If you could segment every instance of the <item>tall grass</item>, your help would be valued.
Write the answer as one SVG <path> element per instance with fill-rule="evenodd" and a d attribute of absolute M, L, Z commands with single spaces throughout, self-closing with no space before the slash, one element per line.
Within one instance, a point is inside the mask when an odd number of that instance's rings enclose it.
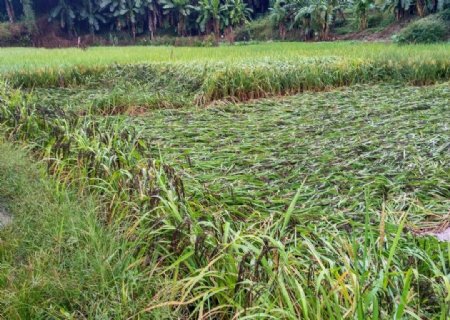
<path fill-rule="evenodd" d="M 157 276 L 143 270 L 141 264 L 143 256 L 136 253 L 136 247 L 141 243 L 118 236 L 117 231 L 104 225 L 99 218 L 101 210 L 93 197 L 81 197 L 45 175 L 45 168 L 39 163 L 33 163 L 23 150 L 4 142 L 2 137 L 0 147 L 0 201 L 14 217 L 14 224 L 5 229 L 0 230 L 0 319 L 51 319 L 96 318 L 100 317 L 121 319 L 131 317 L 147 306 L 147 297 L 156 293 L 162 280 Z M 153 313 L 153 317 L 170 318 L 170 313 L 161 311 Z"/>

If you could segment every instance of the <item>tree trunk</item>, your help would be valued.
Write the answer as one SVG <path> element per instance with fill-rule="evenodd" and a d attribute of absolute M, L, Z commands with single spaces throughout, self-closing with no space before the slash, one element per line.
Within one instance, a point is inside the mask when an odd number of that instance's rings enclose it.
<path fill-rule="evenodd" d="M 359 27 L 360 31 L 367 29 L 368 25 L 367 12 L 365 11 L 360 13 L 360 23 Z"/>
<path fill-rule="evenodd" d="M 328 40 L 329 38 L 329 24 L 326 22 L 324 22 L 322 26 L 322 35 L 321 40 Z"/>
<path fill-rule="evenodd" d="M 10 23 L 14 23 L 15 21 L 15 14 L 14 9 L 12 5 L 9 0 L 5 0 L 5 4 L 7 13 L 8 15 L 9 21 Z"/>
<path fill-rule="evenodd" d="M 177 28 L 177 32 L 179 36 L 184 36 L 186 35 L 184 23 L 184 17 L 180 12 L 179 16 Z"/>
<path fill-rule="evenodd" d="M 136 24 L 133 20 L 131 16 L 129 14 L 128 19 L 128 23 L 130 28 L 131 26 L 131 32 L 133 40 L 134 43 L 136 40 Z"/>
<path fill-rule="evenodd" d="M 155 26 L 155 22 L 154 15 L 149 9 L 148 14 L 148 29 L 150 33 L 150 36 L 151 40 L 154 40 Z M 153 18 L 152 16 L 153 14 Z"/>
<path fill-rule="evenodd" d="M 305 17 L 303 18 L 304 34 L 304 40 L 307 41 L 311 40 L 313 37 L 314 36 L 313 31 L 311 28 L 311 22 L 310 18 Z"/>
<path fill-rule="evenodd" d="M 438 2 L 437 0 L 433 0 L 432 3 L 432 7 L 430 11 L 432 12 L 430 13 L 435 13 L 437 12 Z"/>
<path fill-rule="evenodd" d="M 206 25 L 205 31 L 206 35 L 209 35 L 214 32 L 213 31 L 214 29 L 212 23 L 213 25 L 213 22 L 211 20 L 207 22 Z"/>
<path fill-rule="evenodd" d="M 404 15 L 405 15 L 405 11 L 401 6 L 400 1 L 397 6 L 396 13 L 396 17 L 397 21 L 401 21 L 399 20 L 403 19 Z"/>
<path fill-rule="evenodd" d="M 425 15 L 425 1 L 423 0 L 417 0 L 416 5 L 417 11 L 420 17 L 424 17 Z"/>
<path fill-rule="evenodd" d="M 234 31 L 232 26 L 228 26 L 226 29 L 226 37 L 230 44 L 234 44 L 235 40 L 235 36 Z"/>
<path fill-rule="evenodd" d="M 286 28 L 284 24 L 282 23 L 280 23 L 279 26 L 279 31 L 281 39 L 282 40 L 284 41 L 286 37 Z"/>
<path fill-rule="evenodd" d="M 220 23 L 218 19 L 214 19 L 213 26 L 214 24 L 214 33 L 216 37 L 216 39 L 220 39 Z"/>
<path fill-rule="evenodd" d="M 320 40 L 322 40 L 323 41 L 328 39 L 329 28 L 328 21 L 328 16 L 326 13 L 325 16 L 322 22 L 321 31 L 319 35 Z"/>

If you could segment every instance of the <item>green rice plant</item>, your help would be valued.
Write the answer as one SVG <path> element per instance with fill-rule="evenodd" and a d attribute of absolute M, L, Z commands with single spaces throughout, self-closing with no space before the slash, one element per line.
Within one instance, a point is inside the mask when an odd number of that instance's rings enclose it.
<path fill-rule="evenodd" d="M 304 59 L 295 62 L 287 61 L 257 62 L 231 65 L 218 63 L 205 66 L 187 64 L 183 66 L 162 64 L 146 65 L 112 66 L 104 70 L 95 78 L 90 78 L 80 87 L 82 81 L 71 83 L 76 86 L 65 93 L 80 92 L 99 87 L 109 92 L 89 101 L 80 93 L 82 103 L 93 105 L 93 112 L 110 114 L 123 113 L 134 106 L 150 108 L 175 107 L 193 103 L 206 104 L 219 100 L 243 101 L 278 95 L 289 95 L 306 91 L 320 91 L 362 83 L 397 82 L 418 85 L 425 85 L 448 80 L 450 72 L 449 60 L 420 60 L 415 58 L 396 60 L 384 59 L 374 60 L 346 59 L 329 57 Z M 62 87 L 56 79 L 40 82 L 39 77 L 32 77 L 33 71 L 29 76 L 37 82 L 33 84 L 10 77 L 15 86 L 30 87 L 38 86 L 36 96 L 39 101 L 47 96 L 48 90 L 42 90 L 48 87 Z M 126 93 L 137 92 L 132 96 Z M 119 79 L 127 79 L 125 83 Z"/>
<path fill-rule="evenodd" d="M 134 128 L 127 128 L 120 119 L 107 118 L 103 121 L 92 119 L 88 117 L 80 118 L 75 114 L 57 109 L 51 109 L 33 108 L 26 104 L 26 99 L 19 100 L 16 91 L 5 85 L 1 88 L 9 97 L 0 103 L 0 121 L 9 128 L 6 133 L 9 138 L 24 141 L 31 145 L 33 151 L 47 162 L 48 172 L 68 184 L 76 184 L 80 190 L 89 190 L 104 196 L 105 202 L 113 201 L 107 205 L 112 210 L 107 218 L 109 222 L 120 221 L 126 216 L 114 217 L 125 210 L 127 203 L 134 202 L 142 209 L 146 208 L 151 209 L 159 203 L 158 171 L 156 162 L 143 153 L 146 148 L 145 143 Z M 170 174 L 169 181 L 179 195 L 183 193 L 182 183 L 175 174 Z M 163 171 L 167 174 L 171 173 L 171 168 L 164 164 Z"/>
<path fill-rule="evenodd" d="M 277 95 L 288 95 L 306 91 L 318 91 L 361 83 L 394 82 L 403 82 L 418 85 L 430 84 L 440 81 L 448 80 L 450 73 L 450 66 L 447 60 L 437 61 L 433 60 L 429 61 L 405 60 L 396 61 L 388 60 L 365 60 L 321 59 L 314 59 L 291 63 L 261 63 L 250 65 L 239 65 L 224 68 L 224 70 L 211 73 L 206 79 L 201 92 L 196 101 L 202 103 L 209 103 L 216 100 L 226 99 L 239 101 L 243 101 Z"/>
<path fill-rule="evenodd" d="M 49 87 L 57 86 L 60 87 L 67 87 L 87 84 L 101 76 L 105 71 L 105 67 L 98 66 L 94 67 L 86 67 L 80 66 L 76 68 L 57 69 L 51 68 L 40 68 L 32 71 L 26 70 L 15 71 L 6 75 L 10 83 L 16 87 L 31 88 L 38 86 Z"/>
<path fill-rule="evenodd" d="M 24 70 L 53 69 L 70 69 L 74 67 L 83 67 L 90 68 L 98 66 L 109 66 L 113 64 L 148 64 L 161 63 L 192 64 L 201 65 L 215 63 L 226 63 L 230 65 L 264 60 L 273 61 L 297 61 L 306 58 L 323 58 L 332 56 L 350 59 L 375 60 L 383 58 L 388 58 L 395 61 L 401 58 L 415 58 L 419 60 L 448 58 L 448 44 L 443 44 L 408 46 L 399 46 L 395 44 L 384 43 L 344 42 L 335 41 L 326 43 L 279 42 L 237 46 L 223 46 L 215 48 L 169 47 L 144 47 L 140 46 L 118 47 L 93 47 L 83 51 L 76 48 L 66 49 L 6 48 L 0 49 L 0 70 L 2 74 Z"/>
<path fill-rule="evenodd" d="M 116 270 L 132 272 L 136 277 L 122 278 L 116 275 L 98 283 L 103 288 L 115 288 L 114 309 L 106 302 L 96 315 L 90 301 L 81 298 L 82 306 L 55 298 L 52 316 L 74 317 L 81 312 L 85 316 L 143 318 L 174 317 L 222 319 L 237 318 L 313 319 L 370 318 L 448 318 L 450 247 L 430 237 L 418 237 L 413 231 L 429 225 L 435 226 L 447 222 L 449 191 L 447 125 L 449 91 L 448 82 L 426 87 L 407 87 L 404 83 L 427 84 L 448 80 L 449 67 L 444 54 L 433 60 L 423 60 L 421 55 L 400 59 L 391 51 L 384 57 L 370 60 L 368 52 L 361 58 L 334 56 L 279 60 L 249 60 L 242 63 L 158 64 L 108 67 L 104 74 L 70 88 L 51 88 L 57 82 L 34 83 L 34 91 L 17 90 L 6 84 L 0 88 L 0 121 L 8 139 L 25 143 L 56 179 L 58 191 L 76 190 L 83 197 L 93 195 L 99 202 L 101 225 L 111 231 L 124 245 L 105 258 L 108 263 L 119 253 L 126 252 L 127 259 Z M 121 114 L 134 99 L 123 95 L 134 86 L 139 90 L 150 89 L 146 82 L 153 84 L 157 93 L 167 88 L 167 96 L 178 94 L 204 104 L 219 100 L 239 101 L 275 95 L 302 94 L 289 98 L 253 101 L 245 104 L 224 103 L 202 108 L 158 109 L 138 118 Z M 70 94 L 96 93 L 100 98 L 80 111 L 58 106 L 59 96 L 43 100 L 39 96 L 56 92 L 70 101 Z M 152 291 L 135 283 L 143 278 L 157 280 Z M 321 50 L 335 49 L 343 55 L 349 46 L 337 44 Z M 86 289 L 88 298 L 94 296 L 99 287 L 93 285 Z M 348 85 L 355 86 L 330 92 L 310 93 Z M 95 264 L 101 275 L 108 274 L 99 259 Z M 110 94 L 99 94 L 97 85 L 114 91 Z M 5 300 L 11 315 L 18 305 Z M 49 305 L 38 299 L 30 302 L 30 311 L 37 304 Z M 67 286 L 54 294 L 69 295 Z M 421 48 L 402 51 L 400 55 L 417 52 Z M 373 86 L 354 84 L 392 82 Z M 0 287 L 8 281 L 0 279 Z"/>
<path fill-rule="evenodd" d="M 53 54 L 59 54 L 68 62 L 55 65 L 46 63 L 48 51 L 36 51 L 42 59 L 39 63 L 3 70 L 2 74 L 15 87 L 42 92 L 44 99 L 48 91 L 41 89 L 50 88 L 68 88 L 68 92 L 78 91 L 82 97 L 84 90 L 98 89 L 112 91 L 92 104 L 98 104 L 99 109 L 106 108 L 105 112 L 119 112 L 137 105 L 148 106 L 149 108 L 176 107 L 194 103 L 206 104 L 218 100 L 244 101 L 268 96 L 293 94 L 305 91 L 319 91 L 361 83 L 398 82 L 417 85 L 431 84 L 449 79 L 448 45 L 403 47 L 381 44 L 340 43 L 312 45 L 288 43 L 278 43 L 240 47 L 202 48 L 135 48 L 136 59 L 126 56 L 122 59 L 110 60 L 111 57 L 118 58 L 115 48 L 95 48 L 94 52 L 105 50 L 104 60 L 96 61 L 90 53 L 74 54 L 71 50 L 52 51 Z M 137 93 L 132 95 L 122 94 L 130 90 Z M 165 54 L 179 58 L 165 59 Z M 18 52 L 28 56 L 28 50 Z M 10 61 L 0 55 L 0 60 Z M 144 57 L 151 57 L 150 61 Z"/>
<path fill-rule="evenodd" d="M 162 110 L 152 113 L 151 119 L 133 119 L 134 124 L 149 131 L 148 138 L 157 136 L 159 149 L 183 170 L 188 193 L 213 208 L 197 205 L 193 208 L 207 211 L 201 219 L 203 236 L 199 235 L 193 219 L 177 228 L 185 228 L 186 241 L 177 240 L 177 248 L 184 243 L 185 250 L 177 249 L 176 278 L 167 284 L 167 289 L 156 295 L 146 311 L 173 309 L 180 311 L 186 309 L 200 313 L 220 317 L 326 318 L 359 317 L 390 318 L 403 312 L 393 301 L 401 301 L 409 317 L 448 317 L 448 309 L 444 302 L 448 293 L 446 283 L 448 246 L 428 238 L 419 239 L 406 232 L 404 226 L 419 223 L 432 213 L 443 222 L 447 211 L 448 177 L 443 168 L 449 159 L 444 153 L 434 153 L 436 158 L 426 158 L 429 149 L 445 145 L 445 125 L 441 116 L 447 114 L 448 83 L 436 87 L 404 88 L 400 86 L 358 87 L 322 94 L 304 94 L 289 99 L 252 102 L 248 105 L 220 105 L 203 110 Z M 200 245 L 205 255 L 192 261 Z M 294 194 L 303 178 L 307 178 L 298 195 Z M 297 204 L 292 211 L 288 208 L 289 202 Z M 187 279 L 181 276 L 184 262 Z M 227 238 L 222 246 L 216 242 Z M 208 255 L 208 246 L 215 255 Z"/>

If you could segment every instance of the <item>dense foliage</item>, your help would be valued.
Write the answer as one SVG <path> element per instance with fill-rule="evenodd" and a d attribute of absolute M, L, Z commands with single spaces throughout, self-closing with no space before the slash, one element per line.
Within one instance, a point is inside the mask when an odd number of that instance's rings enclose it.
<path fill-rule="evenodd" d="M 1 0 L 0 5 L 0 19 L 12 23 L 22 20 L 28 28 L 39 31 L 40 26 L 36 21 L 41 18 L 57 23 L 65 32 L 71 36 L 119 31 L 127 31 L 134 40 L 137 35 L 149 34 L 152 40 L 159 31 L 175 33 L 180 36 L 205 35 L 214 34 L 216 38 L 221 36 L 234 38 L 234 28 L 243 25 L 248 21 L 263 15 L 269 15 L 273 24 L 279 31 L 281 39 L 285 38 L 288 29 L 301 29 L 305 39 L 318 38 L 328 40 L 332 23 L 346 20 L 346 14 L 351 12 L 356 16 L 361 30 L 367 28 L 369 11 L 375 9 L 390 12 L 399 20 L 415 15 L 421 16 L 443 10 L 450 4 L 449 0 L 426 1 L 422 0 L 386 0 L 379 2 L 372 0 L 266 0 L 262 1 L 248 0 L 74 0 Z"/>
<path fill-rule="evenodd" d="M 412 23 L 405 28 L 397 35 L 395 40 L 399 43 L 403 44 L 414 43 L 432 43 L 442 41 L 445 39 L 447 28 L 445 24 L 442 20 L 438 19 L 427 19 L 429 18 L 416 21 Z"/>

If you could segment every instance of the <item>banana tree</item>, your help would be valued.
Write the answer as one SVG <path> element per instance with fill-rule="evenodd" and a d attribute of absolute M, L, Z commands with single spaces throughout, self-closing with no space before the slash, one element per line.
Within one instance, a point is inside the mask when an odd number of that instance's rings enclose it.
<path fill-rule="evenodd" d="M 207 34 L 213 32 L 217 39 L 220 35 L 221 25 L 223 26 L 228 24 L 229 17 L 227 12 L 228 10 L 228 4 L 223 3 L 219 0 L 200 0 L 199 4 L 196 8 L 199 14 L 197 21 L 200 28 L 200 31 Z"/>
<path fill-rule="evenodd" d="M 157 0 L 142 0 L 142 4 L 146 11 L 147 16 L 147 20 L 148 30 L 150 34 L 151 39 L 153 40 L 154 39 L 158 23 L 161 19 L 160 10 L 159 4 Z"/>
<path fill-rule="evenodd" d="M 136 38 L 136 25 L 138 21 L 138 17 L 144 13 L 145 9 L 143 8 L 141 0 L 125 0 L 122 8 L 123 9 L 119 12 L 126 17 L 127 23 L 130 26 L 132 35 L 134 41 Z"/>
<path fill-rule="evenodd" d="M 442 10 L 446 7 L 450 7 L 450 0 L 416 0 L 416 9 L 419 16 L 424 17 L 426 14 L 431 13 L 435 13 Z"/>
<path fill-rule="evenodd" d="M 136 37 L 136 29 L 137 17 L 143 13 L 143 6 L 141 0 L 103 0 L 100 4 L 101 9 L 109 8 L 110 16 L 116 19 L 117 29 L 121 30 L 123 26 L 128 26 L 131 32 L 132 36 L 135 41 Z"/>
<path fill-rule="evenodd" d="M 286 0 L 276 0 L 276 1 L 273 7 L 269 9 L 270 11 L 270 18 L 273 24 L 277 26 L 279 31 L 279 33 L 281 40 L 285 40 L 289 22 L 290 24 L 290 18 L 288 4 Z"/>
<path fill-rule="evenodd" d="M 313 11 L 310 5 L 309 1 L 304 2 L 296 1 L 296 3 L 290 5 L 290 8 L 294 15 L 294 20 L 293 25 L 298 24 L 296 25 L 301 25 L 302 29 L 303 29 L 304 39 L 306 41 L 313 39 L 314 35 L 313 22 Z"/>
<path fill-rule="evenodd" d="M 35 15 L 33 7 L 33 0 L 21 0 L 23 12 L 24 20 L 29 30 L 34 30 L 36 26 L 35 23 Z"/>
<path fill-rule="evenodd" d="M 241 0 L 226 0 L 225 6 L 224 19 L 221 20 L 221 26 L 225 31 L 225 36 L 230 43 L 234 43 L 235 37 L 233 28 L 244 24 L 250 20 L 253 10 L 247 6 L 247 4 Z"/>
<path fill-rule="evenodd" d="M 372 0 L 356 0 L 353 4 L 354 12 L 358 18 L 359 24 L 359 28 L 361 31 L 367 29 L 368 25 L 368 15 L 370 7 L 374 4 Z"/>
<path fill-rule="evenodd" d="M 235 27 L 244 24 L 250 20 L 252 15 L 253 11 L 243 0 L 227 0 L 226 4 L 228 9 L 228 14 L 230 22 L 231 27 Z"/>
<path fill-rule="evenodd" d="M 71 4 L 69 0 L 59 0 L 58 4 L 50 11 L 49 20 L 50 21 L 58 19 L 60 24 L 61 28 L 66 30 L 70 35 L 74 30 L 74 24 L 76 17 L 77 19 L 77 14 L 78 10 Z"/>
<path fill-rule="evenodd" d="M 396 20 L 400 20 L 403 19 L 410 8 L 413 4 L 413 0 L 389 0 L 385 1 L 382 7 L 384 11 L 392 12 L 396 15 Z"/>
<path fill-rule="evenodd" d="M 189 3 L 192 1 L 186 0 L 160 0 L 163 9 L 163 13 L 167 15 L 167 14 L 171 14 L 176 17 L 177 21 L 177 33 L 181 36 L 187 36 L 186 27 L 186 21 L 190 14 L 195 10 L 194 6 Z"/>
<path fill-rule="evenodd" d="M 308 22 L 312 25 L 316 25 L 319 29 L 319 35 L 321 40 L 328 40 L 329 38 L 330 27 L 333 20 L 333 14 L 337 7 L 337 0 L 309 0 L 306 6 L 302 7 L 298 12 L 296 16 L 301 17 L 307 17 L 311 20 Z"/>
<path fill-rule="evenodd" d="M 101 23 L 106 23 L 107 21 L 105 17 L 101 11 L 101 7 L 93 0 L 83 0 L 83 5 L 80 11 L 80 20 L 86 20 L 88 25 L 91 36 L 94 36 L 95 31 L 99 31 Z"/>

